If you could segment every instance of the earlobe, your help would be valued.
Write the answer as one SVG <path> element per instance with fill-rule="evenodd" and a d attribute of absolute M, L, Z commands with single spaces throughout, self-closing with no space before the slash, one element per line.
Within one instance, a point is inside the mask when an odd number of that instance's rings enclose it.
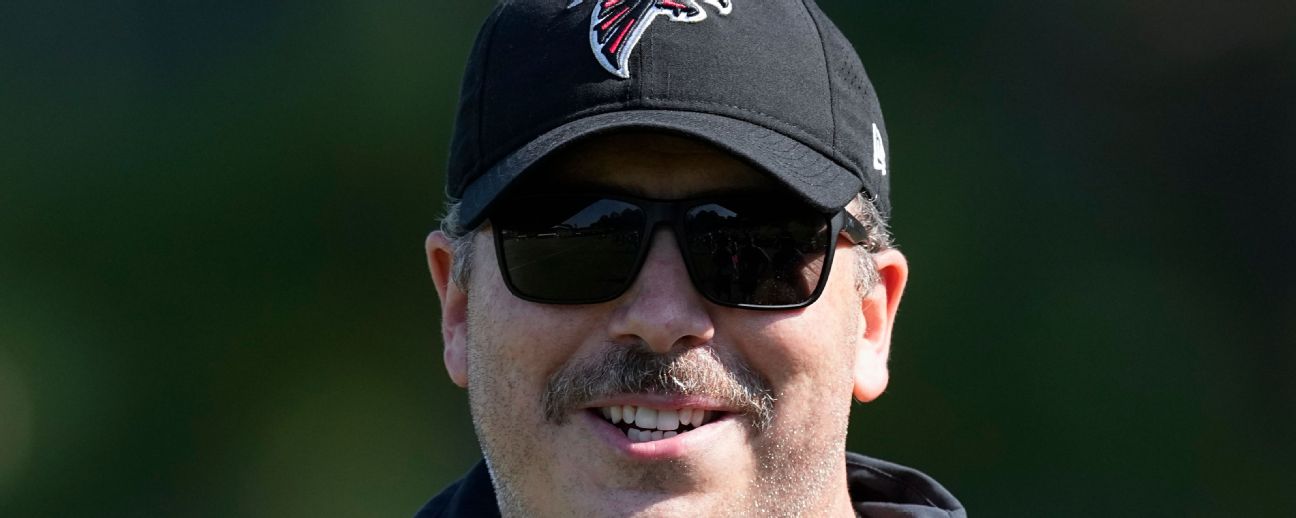
<path fill-rule="evenodd" d="M 873 255 L 879 277 L 878 282 L 861 301 L 863 327 L 856 352 L 854 371 L 854 397 L 861 402 L 869 402 L 882 395 L 889 382 L 888 362 L 893 327 L 900 300 L 907 282 L 908 274 L 907 260 L 898 250 L 888 249 Z"/>
<path fill-rule="evenodd" d="M 461 387 L 467 387 L 468 377 L 466 344 L 467 340 L 467 294 L 453 279 L 452 272 L 454 257 L 454 250 L 448 237 L 439 231 L 434 231 L 426 238 L 425 247 L 429 269 L 441 303 L 441 328 L 444 347 L 443 354 L 445 366 L 452 381 Z"/>

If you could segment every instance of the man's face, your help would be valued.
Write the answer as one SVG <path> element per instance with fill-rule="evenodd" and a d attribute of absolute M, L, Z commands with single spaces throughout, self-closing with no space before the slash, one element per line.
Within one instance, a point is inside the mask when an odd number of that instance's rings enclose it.
<path fill-rule="evenodd" d="M 869 400 L 885 387 L 887 346 L 894 305 L 884 285 L 879 296 L 864 297 L 855 287 L 854 249 L 842 239 L 823 296 L 808 308 L 784 311 L 757 311 L 717 306 L 704 299 L 691 283 L 672 233 L 658 228 L 644 266 L 630 290 L 611 302 L 583 305 L 549 305 L 523 301 L 510 294 L 499 271 L 489 231 L 477 237 L 470 287 L 462 291 L 447 281 L 449 247 L 435 235 L 429 241 L 430 261 L 443 297 L 447 367 L 455 381 L 468 388 L 474 424 L 493 475 L 503 512 L 528 516 L 725 515 L 825 514 L 840 511 L 846 497 L 843 453 L 852 393 Z M 689 139 L 651 134 L 621 134 L 586 141 L 553 158 L 541 184 L 670 200 L 733 190 L 780 191 L 778 185 L 740 160 Z M 606 417 L 614 407 L 637 414 L 707 416 L 702 424 L 673 425 L 676 436 L 638 443 Z M 645 378 L 638 390 L 608 389 L 607 379 Z"/>

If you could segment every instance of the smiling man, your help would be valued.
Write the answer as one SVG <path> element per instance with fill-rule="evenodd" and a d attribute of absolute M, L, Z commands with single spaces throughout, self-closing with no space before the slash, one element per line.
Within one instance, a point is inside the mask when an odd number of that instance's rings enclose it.
<path fill-rule="evenodd" d="M 884 222 L 889 215 L 887 137 L 874 91 L 852 47 L 811 0 L 524 0 L 500 2 L 481 29 L 465 75 L 448 174 L 449 211 L 440 230 L 426 240 L 429 265 L 441 301 L 445 364 L 453 382 L 466 388 L 485 460 L 425 506 L 418 516 L 966 516 L 960 504 L 936 482 L 917 471 L 845 451 L 851 400 L 868 402 L 881 395 L 889 380 L 887 366 L 893 323 L 909 270 L 904 256 L 891 246 Z"/>

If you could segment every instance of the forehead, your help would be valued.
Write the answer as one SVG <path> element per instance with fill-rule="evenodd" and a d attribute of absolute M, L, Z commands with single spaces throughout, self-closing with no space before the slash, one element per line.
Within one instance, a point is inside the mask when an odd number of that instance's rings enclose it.
<path fill-rule="evenodd" d="M 619 191 L 644 197 L 660 199 L 677 199 L 717 192 L 740 191 L 773 191 L 782 189 L 777 182 L 745 161 L 697 139 L 662 133 L 635 132 L 606 135 L 589 138 L 556 153 L 545 161 L 534 178 L 529 178 L 528 183 L 535 182 L 534 187 L 558 190 L 596 189 Z"/>

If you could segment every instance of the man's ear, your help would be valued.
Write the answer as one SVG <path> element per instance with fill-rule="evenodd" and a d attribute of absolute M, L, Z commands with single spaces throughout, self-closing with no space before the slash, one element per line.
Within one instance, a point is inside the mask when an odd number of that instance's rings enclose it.
<path fill-rule="evenodd" d="M 867 403 L 879 397 L 885 389 L 889 381 L 888 361 L 892 331 L 899 303 L 907 281 L 909 271 L 906 259 L 899 250 L 889 249 L 873 255 L 879 277 L 878 282 L 861 301 L 864 325 L 856 353 L 854 372 L 854 395 L 857 400 Z"/>
<path fill-rule="evenodd" d="M 444 363 L 452 381 L 461 387 L 467 387 L 468 375 L 466 351 L 467 335 L 467 293 L 452 279 L 452 269 L 454 257 L 454 250 L 448 237 L 440 231 L 434 231 L 426 238 L 425 247 L 429 269 L 441 302 L 441 328 L 444 346 Z"/>

